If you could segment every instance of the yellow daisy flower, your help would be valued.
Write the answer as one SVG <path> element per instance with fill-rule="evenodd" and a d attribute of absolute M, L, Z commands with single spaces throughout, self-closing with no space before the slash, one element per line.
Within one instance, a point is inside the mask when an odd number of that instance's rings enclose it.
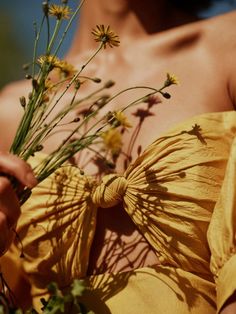
<path fill-rule="evenodd" d="M 120 132 L 116 129 L 112 128 L 104 132 L 100 135 L 104 142 L 104 144 L 109 151 L 111 151 L 112 155 L 117 155 L 120 153 L 122 145 L 122 141 Z"/>
<path fill-rule="evenodd" d="M 62 73 L 65 77 L 69 77 L 73 76 L 76 72 L 76 70 L 74 66 L 66 61 L 63 60 L 61 61 L 57 64 L 57 67 Z"/>
<path fill-rule="evenodd" d="M 171 85 L 176 84 L 176 85 L 179 84 L 179 80 L 178 79 L 175 75 L 168 73 L 167 72 L 167 77 L 165 83 L 164 82 L 165 87 L 167 87 Z"/>
<path fill-rule="evenodd" d="M 129 128 L 133 126 L 129 123 L 128 119 L 125 114 L 121 111 L 116 111 L 118 112 L 114 112 L 113 115 L 115 119 L 115 124 L 116 122 L 117 126 L 121 126 Z"/>
<path fill-rule="evenodd" d="M 49 64 L 52 68 L 56 67 L 60 64 L 60 60 L 55 56 L 50 55 L 48 56 L 44 55 L 40 57 L 39 57 L 37 61 L 38 61 L 39 64 L 43 66 L 45 63 Z"/>
<path fill-rule="evenodd" d="M 59 5 L 53 4 L 52 3 L 49 7 L 49 15 L 54 16 L 59 20 L 64 19 L 69 19 L 70 15 L 72 12 L 70 8 L 71 7 Z"/>
<path fill-rule="evenodd" d="M 93 33 L 96 42 L 100 42 L 104 45 L 103 46 L 105 50 L 107 43 L 112 49 L 112 47 L 116 47 L 120 45 L 119 37 L 111 30 L 109 25 L 105 27 L 104 25 L 96 25 L 96 28 L 92 30 L 92 35 Z"/>

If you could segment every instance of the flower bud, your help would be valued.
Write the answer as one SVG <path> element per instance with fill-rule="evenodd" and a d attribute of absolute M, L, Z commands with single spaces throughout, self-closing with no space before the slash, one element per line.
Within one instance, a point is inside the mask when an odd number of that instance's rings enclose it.
<path fill-rule="evenodd" d="M 92 78 L 92 81 L 96 83 L 100 83 L 101 81 L 101 79 L 96 77 L 97 78 Z"/>
<path fill-rule="evenodd" d="M 73 121 L 74 122 L 79 122 L 81 120 L 80 117 L 76 117 Z"/>
<path fill-rule="evenodd" d="M 161 94 L 163 95 L 162 96 L 167 99 L 170 99 L 171 97 L 171 95 L 169 93 L 165 92 Z"/>
<path fill-rule="evenodd" d="M 111 80 L 110 80 L 108 81 L 104 84 L 105 89 L 106 88 L 110 88 L 114 86 L 115 84 L 115 82 Z"/>
<path fill-rule="evenodd" d="M 20 103 L 23 108 L 25 108 L 26 104 L 26 100 L 24 96 L 21 96 L 20 99 Z"/>
<path fill-rule="evenodd" d="M 49 8 L 47 0 L 46 2 L 45 0 L 42 4 L 42 8 L 45 15 L 46 17 L 48 14 Z"/>

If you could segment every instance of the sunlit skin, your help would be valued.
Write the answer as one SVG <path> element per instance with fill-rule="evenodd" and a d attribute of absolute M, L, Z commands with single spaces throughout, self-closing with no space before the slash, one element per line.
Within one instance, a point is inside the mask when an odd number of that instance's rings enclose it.
<path fill-rule="evenodd" d="M 148 1 L 102 0 L 92 1 L 88 0 L 83 7 L 79 25 L 74 41 L 65 59 L 79 68 L 97 46 L 89 31 L 97 24 L 109 25 L 120 37 L 121 43 L 119 48 L 108 48 L 101 52 L 85 71 L 88 75 L 100 77 L 105 81 L 112 78 L 116 83 L 111 92 L 115 92 L 130 86 L 141 85 L 161 87 L 166 77 L 166 72 L 174 73 L 180 80 L 180 85 L 172 85 L 168 90 L 172 96 L 169 100 L 161 98 L 162 103 L 154 106 L 147 113 L 147 106 L 143 104 L 136 108 L 130 108 L 126 114 L 134 130 L 137 125 L 140 129 L 131 150 L 129 145 L 132 135 L 132 129 L 123 134 L 123 150 L 134 160 L 137 156 L 143 150 L 159 136 L 177 123 L 185 120 L 189 117 L 209 112 L 234 110 L 236 99 L 235 90 L 236 86 L 234 53 L 236 53 L 236 41 L 234 29 L 236 20 L 236 12 L 234 12 L 202 21 L 170 6 L 167 1 Z M 158 264 L 158 259 L 143 237 L 120 206 L 98 211 L 98 220 L 96 233 L 92 249 L 88 274 L 106 272 L 126 271 L 134 268 Z M 28 82 L 18 82 L 8 86 L 1 92 L 0 123 L 0 133 L 5 135 L 1 138 L 0 149 L 4 151 L 8 149 L 13 137 L 22 112 L 17 98 L 23 93 L 27 96 Z M 131 99 L 140 94 L 136 91 L 121 96 L 104 110 L 119 109 Z M 62 131 L 49 139 L 45 147 L 45 153 L 57 146 L 65 135 Z M 125 154 L 121 154 L 117 161 L 116 172 L 123 172 L 126 158 Z M 97 173 L 97 166 L 91 163 L 87 163 L 84 167 L 85 173 L 92 174 Z M 231 304 L 223 309 L 221 313 L 233 313 L 236 309 L 235 303 L 230 300 Z M 85 94 L 95 85 L 87 84 L 80 92 Z M 109 259 L 107 254 L 112 248 L 114 253 Z M 136 115 L 138 109 L 144 114 L 140 117 Z M 82 158 L 76 158 L 81 162 Z"/>

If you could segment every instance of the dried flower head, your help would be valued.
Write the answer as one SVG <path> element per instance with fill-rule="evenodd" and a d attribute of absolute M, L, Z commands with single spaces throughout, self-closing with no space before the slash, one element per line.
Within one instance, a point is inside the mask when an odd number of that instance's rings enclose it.
<path fill-rule="evenodd" d="M 100 135 L 104 142 L 105 147 L 110 151 L 111 151 L 112 155 L 117 155 L 120 153 L 122 145 L 122 141 L 120 132 L 116 129 L 112 128 L 104 132 Z"/>
<path fill-rule="evenodd" d="M 26 98 L 23 96 L 22 96 L 19 98 L 21 106 L 24 108 L 25 108 L 26 104 Z"/>
<path fill-rule="evenodd" d="M 165 83 L 164 81 L 164 86 L 167 87 L 171 85 L 176 84 L 176 85 L 179 84 L 179 80 L 178 79 L 175 75 L 168 73 L 167 72 L 167 77 Z"/>
<path fill-rule="evenodd" d="M 96 28 L 92 30 L 92 34 L 94 35 L 96 43 L 97 42 L 101 42 L 103 45 L 103 46 L 105 50 L 107 43 L 112 49 L 112 47 L 116 47 L 120 45 L 119 37 L 111 30 L 109 25 L 105 27 L 104 25 L 96 25 Z"/>
<path fill-rule="evenodd" d="M 50 55 L 46 56 L 48 55 L 44 55 L 40 57 L 39 57 L 37 61 L 38 61 L 38 62 L 42 67 L 45 64 L 50 65 L 50 66 L 52 69 L 59 66 L 60 62 L 59 58 L 55 57 L 57 56 Z"/>
<path fill-rule="evenodd" d="M 76 70 L 74 66 L 66 61 L 62 60 L 61 61 L 58 57 L 50 55 L 48 56 L 45 55 L 38 58 L 38 63 L 42 66 L 45 64 L 49 65 L 51 69 L 50 70 L 54 69 L 52 68 L 57 68 L 64 77 L 69 77 L 73 76 L 76 72 Z"/>
<path fill-rule="evenodd" d="M 63 75 L 65 77 L 69 77 L 73 76 L 76 72 L 76 70 L 74 66 L 66 61 L 62 60 L 60 61 L 59 61 L 56 67 L 58 68 Z"/>
<path fill-rule="evenodd" d="M 118 126 L 123 126 L 125 128 L 130 128 L 133 126 L 129 123 L 128 119 L 125 114 L 121 111 L 118 111 L 113 113 L 113 125 L 117 127 Z"/>
<path fill-rule="evenodd" d="M 49 15 L 54 16 L 59 20 L 64 19 L 69 19 L 70 15 L 72 12 L 70 8 L 71 7 L 60 5 L 53 4 L 49 6 Z"/>

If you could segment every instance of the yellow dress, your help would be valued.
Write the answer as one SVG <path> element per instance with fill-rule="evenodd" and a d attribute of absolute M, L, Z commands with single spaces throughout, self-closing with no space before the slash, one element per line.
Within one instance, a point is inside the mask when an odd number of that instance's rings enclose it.
<path fill-rule="evenodd" d="M 44 288 L 51 281 L 56 281 L 62 289 L 68 287 L 74 278 L 85 278 L 90 249 L 96 226 L 96 211 L 106 207 L 112 207 L 116 204 L 123 203 L 123 207 L 158 255 L 161 265 L 154 267 L 147 267 L 117 274 L 103 274 L 86 278 L 87 283 L 91 289 L 83 296 L 88 308 L 99 314 L 157 314 L 188 313 L 205 314 L 218 313 L 227 299 L 236 289 L 236 258 L 235 254 L 236 202 L 235 198 L 236 160 L 236 112 L 232 112 L 207 113 L 192 118 L 178 125 L 159 138 L 140 155 L 134 163 L 130 164 L 124 174 L 113 174 L 105 176 L 101 182 L 96 182 L 93 178 L 81 175 L 78 169 L 68 164 L 64 166 L 34 189 L 32 196 L 23 207 L 18 229 L 24 248 L 23 268 L 32 283 L 32 293 L 37 303 L 37 298 L 45 293 Z M 33 163 L 39 162 L 35 157 Z"/>

